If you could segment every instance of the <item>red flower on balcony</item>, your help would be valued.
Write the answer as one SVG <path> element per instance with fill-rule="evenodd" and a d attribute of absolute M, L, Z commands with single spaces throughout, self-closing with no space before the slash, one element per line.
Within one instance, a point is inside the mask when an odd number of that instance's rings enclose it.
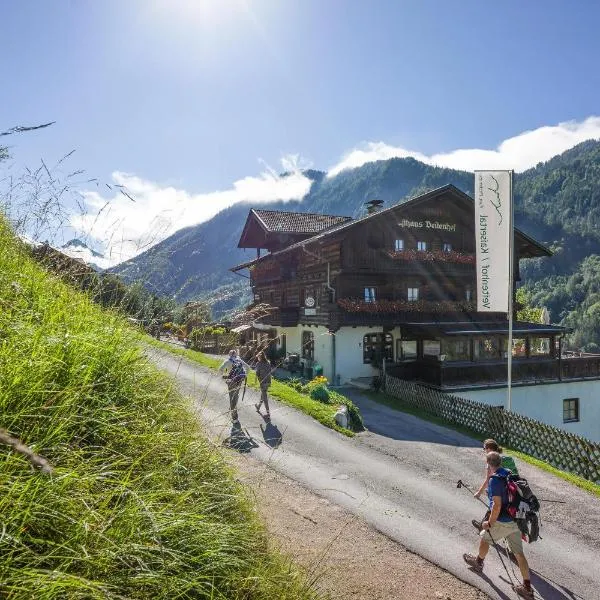
<path fill-rule="evenodd" d="M 347 312 L 352 313 L 387 314 L 392 314 L 402 312 L 430 312 L 434 313 L 457 312 L 468 312 L 475 311 L 475 303 L 466 301 L 431 301 L 421 300 L 417 301 L 397 300 L 381 300 L 373 302 L 366 302 L 360 299 L 346 298 L 342 298 L 337 301 L 338 306 Z"/>
<path fill-rule="evenodd" d="M 475 264 L 475 255 L 454 251 L 446 252 L 438 250 L 432 251 L 425 251 L 410 249 L 402 251 L 387 251 L 388 256 L 395 260 L 411 261 L 430 262 L 439 262 L 459 264 Z"/>

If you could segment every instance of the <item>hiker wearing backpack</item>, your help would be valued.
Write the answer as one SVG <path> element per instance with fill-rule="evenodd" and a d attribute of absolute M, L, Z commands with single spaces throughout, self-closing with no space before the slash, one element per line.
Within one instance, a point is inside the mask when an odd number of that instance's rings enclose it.
<path fill-rule="evenodd" d="M 486 456 L 488 452 L 496 452 L 501 455 L 502 460 L 501 465 L 504 469 L 510 470 L 512 474 L 518 477 L 519 475 L 514 459 L 510 456 L 502 455 L 503 449 L 494 439 L 486 439 L 483 443 L 483 449 Z M 486 467 L 486 476 L 483 482 L 479 488 L 474 494 L 474 498 L 479 498 L 481 495 L 487 488 L 489 481 L 489 475 L 487 472 L 487 464 Z M 481 530 L 481 524 L 489 515 L 489 510 L 481 521 L 473 520 L 472 522 L 473 526 L 479 531 Z"/>
<path fill-rule="evenodd" d="M 531 600 L 535 597 L 531 587 L 529 567 L 523 551 L 523 543 L 519 526 L 508 511 L 509 507 L 508 478 L 511 472 L 501 466 L 502 458 L 498 452 L 487 452 L 486 458 L 488 481 L 487 489 L 489 501 L 490 515 L 482 524 L 478 555 L 463 554 L 464 561 L 476 572 L 483 572 L 484 562 L 490 545 L 506 538 L 510 551 L 514 554 L 523 578 L 523 584 L 517 585 L 514 589 L 520 597 Z"/>
<path fill-rule="evenodd" d="M 238 413 L 237 408 L 240 390 L 246 381 L 246 369 L 243 361 L 239 358 L 235 349 L 230 350 L 228 358 L 223 362 L 218 371 L 222 373 L 228 388 L 231 417 L 234 422 L 238 421 Z"/>

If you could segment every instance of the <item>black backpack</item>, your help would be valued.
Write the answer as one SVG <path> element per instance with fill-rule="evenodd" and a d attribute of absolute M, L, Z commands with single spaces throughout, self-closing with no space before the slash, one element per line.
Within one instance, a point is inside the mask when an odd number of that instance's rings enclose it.
<path fill-rule="evenodd" d="M 492 476 L 504 482 L 506 487 L 507 505 L 502 507 L 502 512 L 510 516 L 517 524 L 521 532 L 528 542 L 532 543 L 542 538 L 539 534 L 539 515 L 540 505 L 539 501 L 535 495 L 531 490 L 526 479 L 509 473 L 506 477 L 494 474 Z"/>

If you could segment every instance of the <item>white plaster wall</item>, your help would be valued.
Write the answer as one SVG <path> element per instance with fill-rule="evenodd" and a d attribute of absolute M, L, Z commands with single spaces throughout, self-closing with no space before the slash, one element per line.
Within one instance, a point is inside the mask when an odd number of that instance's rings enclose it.
<path fill-rule="evenodd" d="M 277 335 L 286 334 L 286 353 L 301 353 L 301 327 L 277 327 Z M 277 347 L 281 347 L 279 343 Z"/>
<path fill-rule="evenodd" d="M 342 384 L 348 382 L 350 379 L 362 377 L 371 377 L 379 374 L 379 370 L 368 364 L 363 364 L 363 338 L 366 334 L 381 332 L 382 328 L 368 327 L 341 327 L 336 333 L 336 370 L 340 377 Z M 394 353 L 395 351 L 396 339 L 398 339 L 398 332 L 394 331 L 392 334 L 394 338 Z"/>
<path fill-rule="evenodd" d="M 513 387 L 512 392 L 512 407 L 513 411 L 567 431 L 587 438 L 593 441 L 600 442 L 600 380 Z M 460 391 L 457 396 L 494 405 L 506 406 L 506 387 L 497 389 Z M 579 422 L 563 423 L 563 400 L 568 398 L 579 398 Z"/>
<path fill-rule="evenodd" d="M 297 353 L 302 357 L 302 335 L 303 331 L 309 331 L 313 333 L 314 339 L 314 362 L 323 367 L 323 375 L 331 381 L 332 371 L 332 337 L 326 327 L 322 326 L 313 326 L 309 327 L 300 325 L 296 327 L 277 327 L 278 335 L 286 334 L 286 349 L 287 353 Z"/>

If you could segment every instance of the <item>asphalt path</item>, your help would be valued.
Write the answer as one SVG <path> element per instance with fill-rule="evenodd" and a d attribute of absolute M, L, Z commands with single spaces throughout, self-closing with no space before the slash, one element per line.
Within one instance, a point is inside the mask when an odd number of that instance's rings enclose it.
<path fill-rule="evenodd" d="M 459 479 L 475 490 L 485 476 L 481 443 L 461 434 L 373 402 L 354 389 L 343 390 L 360 406 L 368 431 L 351 439 L 327 428 L 302 413 L 270 398 L 272 421 L 268 423 L 253 409 L 260 393 L 248 387 L 239 411 L 240 429 L 233 427 L 228 412 L 228 399 L 225 383 L 213 371 L 166 352 L 151 349 L 147 352 L 153 361 L 175 378 L 181 391 L 192 399 L 198 414 L 211 433 L 241 452 L 251 452 L 253 456 L 326 498 L 346 508 L 397 542 L 483 591 L 492 598 L 516 598 L 508 578 L 520 582 L 519 570 L 504 558 L 508 576 L 496 552 L 491 549 L 482 576 L 471 572 L 462 560 L 462 552 L 476 552 L 478 539 L 470 519 L 480 518 L 485 510 L 464 488 L 458 489 L 456 484 Z M 520 462 L 519 468 L 539 498 L 563 502 L 542 502 L 542 540 L 525 547 L 532 572 L 532 582 L 538 597 L 547 600 L 579 599 L 594 600 L 600 597 L 600 499 L 536 467 Z"/>

